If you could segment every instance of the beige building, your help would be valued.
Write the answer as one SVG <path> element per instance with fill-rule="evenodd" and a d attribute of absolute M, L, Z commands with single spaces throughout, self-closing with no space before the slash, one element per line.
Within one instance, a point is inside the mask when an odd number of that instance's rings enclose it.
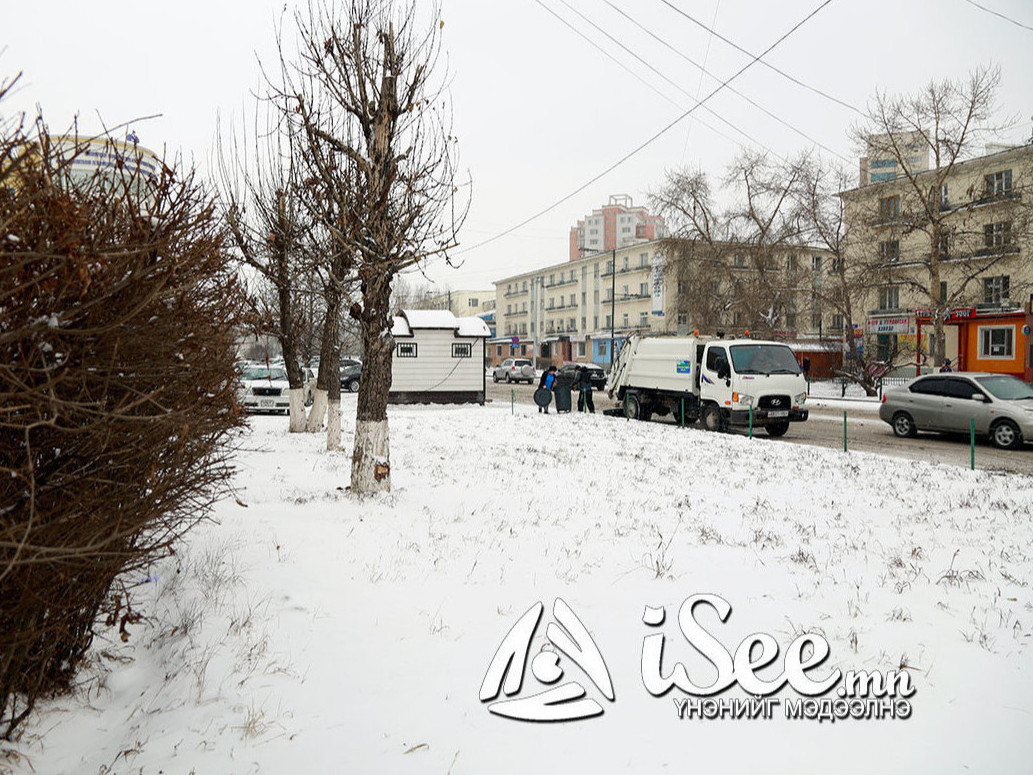
<path fill-rule="evenodd" d="M 476 316 L 489 312 L 494 309 L 495 301 L 495 292 L 492 288 L 485 290 L 450 290 L 440 293 L 426 296 L 410 303 L 411 309 L 434 310 L 448 310 L 458 317 Z"/>
<path fill-rule="evenodd" d="M 664 330 L 661 280 L 654 302 L 654 262 L 662 262 L 658 242 L 648 242 L 556 264 L 496 281 L 496 339 L 489 350 L 493 363 L 514 355 L 530 357 L 533 353 L 551 364 L 566 361 L 592 361 L 606 365 L 610 364 L 611 331 L 618 341 L 631 333 Z"/>
<path fill-rule="evenodd" d="M 880 348 L 888 353 L 899 348 L 905 360 L 934 364 L 930 333 L 937 316 L 945 323 L 944 355 L 965 370 L 991 370 L 1030 376 L 1025 313 L 1033 286 L 1033 268 L 1030 264 L 1031 226 L 1028 186 L 1033 178 L 1033 144 L 992 152 L 957 164 L 950 170 L 925 169 L 912 175 L 899 174 L 842 193 L 848 238 L 847 258 L 851 265 L 865 267 L 871 282 L 856 291 L 859 308 L 867 310 L 866 327 L 878 335 Z"/>
<path fill-rule="evenodd" d="M 805 348 L 838 350 L 844 327 L 843 318 L 821 302 L 820 289 L 835 266 L 824 252 L 805 248 L 783 249 L 759 264 L 746 247 L 692 245 L 699 250 L 680 252 L 676 246 L 690 244 L 661 240 L 595 254 L 496 281 L 496 335 L 487 348 L 489 361 L 496 364 L 506 357 L 538 357 L 539 364 L 569 361 L 591 361 L 607 367 L 611 359 L 611 333 L 617 344 L 633 333 L 688 333 L 692 331 L 742 333 L 762 323 L 764 334 L 787 340 L 809 341 Z"/>

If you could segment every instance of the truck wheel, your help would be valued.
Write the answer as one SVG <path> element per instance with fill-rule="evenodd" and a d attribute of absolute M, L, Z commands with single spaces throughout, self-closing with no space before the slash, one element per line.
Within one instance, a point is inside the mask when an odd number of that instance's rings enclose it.
<path fill-rule="evenodd" d="M 720 408 L 713 404 L 709 404 L 703 409 L 701 417 L 702 425 L 705 430 L 713 432 L 718 432 L 724 430 L 724 424 Z"/>
<path fill-rule="evenodd" d="M 643 407 L 640 397 L 636 394 L 630 394 L 626 396 L 625 405 L 625 412 L 628 419 L 648 421 L 650 417 L 649 411 Z"/>
<path fill-rule="evenodd" d="M 772 437 L 781 437 L 787 432 L 790 426 L 790 422 L 782 422 L 771 424 L 765 426 L 765 430 L 768 435 Z"/>

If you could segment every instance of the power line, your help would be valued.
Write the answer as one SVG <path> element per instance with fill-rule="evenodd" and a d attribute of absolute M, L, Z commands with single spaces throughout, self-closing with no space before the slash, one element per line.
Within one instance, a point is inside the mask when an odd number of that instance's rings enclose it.
<path fill-rule="evenodd" d="M 616 162 L 566 196 L 520 223 L 497 235 L 463 250 L 455 251 L 458 255 L 478 249 L 503 237 L 530 223 L 571 199 L 650 145 L 668 132 L 721 91 L 730 83 L 741 75 L 792 35 L 801 27 L 833 1 L 824 0 L 821 4 L 779 38 L 760 54 L 753 57 L 750 61 L 708 94 L 707 96 Z"/>
<path fill-rule="evenodd" d="M 794 83 L 852 111 L 860 115 L 865 115 L 856 107 L 803 82 L 782 70 L 766 62 L 761 62 L 762 65 L 773 71 Z M 660 1 L 690 21 L 713 35 L 738 51 L 753 58 L 753 54 L 696 19 L 686 12 L 680 9 L 668 0 Z M 758 60 L 754 59 L 751 64 Z"/>
<path fill-rule="evenodd" d="M 973 0 L 965 0 L 970 4 L 986 12 L 1027 30 L 1033 31 L 1033 27 L 1031 27 L 1003 14 L 981 5 Z"/>
<path fill-rule="evenodd" d="M 591 20 L 564 0 L 558 1 L 589 25 L 647 68 L 694 102 L 698 102 L 697 98 L 690 94 L 676 82 L 669 78 Z M 668 98 L 593 41 L 572 25 L 547 8 L 541 0 L 535 1 L 547 10 L 590 44 L 617 64 L 673 104 L 680 110 L 684 110 L 683 105 L 679 104 Z M 774 151 L 708 107 L 706 111 L 751 142 L 763 148 L 772 154 L 778 156 Z M 742 145 L 711 127 L 697 117 L 696 120 L 712 131 L 737 145 Z"/>
<path fill-rule="evenodd" d="M 845 162 L 851 162 L 846 157 L 811 137 L 794 125 L 763 107 L 741 91 L 729 86 L 728 90 L 735 94 L 771 118 L 815 145 Z M 716 81 L 720 81 L 719 77 L 710 72 L 702 65 L 654 33 L 608 0 L 603 0 L 613 9 L 645 33 L 696 68 L 701 71 L 701 81 L 704 74 L 709 76 Z"/>

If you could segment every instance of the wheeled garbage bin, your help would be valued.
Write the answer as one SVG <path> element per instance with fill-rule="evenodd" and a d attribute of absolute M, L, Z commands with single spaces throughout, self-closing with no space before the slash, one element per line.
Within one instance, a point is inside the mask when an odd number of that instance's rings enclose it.
<path fill-rule="evenodd" d="M 562 375 L 557 377 L 553 390 L 555 396 L 556 408 L 556 412 L 571 412 L 572 408 L 572 389 L 573 379 L 566 375 Z"/>

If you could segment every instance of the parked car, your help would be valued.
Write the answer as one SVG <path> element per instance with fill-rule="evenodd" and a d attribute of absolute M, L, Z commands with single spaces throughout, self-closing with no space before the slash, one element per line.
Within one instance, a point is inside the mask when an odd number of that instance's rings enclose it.
<path fill-rule="evenodd" d="M 558 371 L 558 377 L 572 382 L 575 378 L 577 369 L 580 368 L 588 370 L 593 389 L 601 389 L 605 387 L 607 377 L 603 368 L 593 363 L 581 363 L 567 362 Z"/>
<path fill-rule="evenodd" d="M 342 361 L 340 373 L 341 388 L 342 392 L 357 392 L 359 389 L 359 385 L 361 377 L 362 367 L 361 363 L 355 361 L 351 361 L 346 364 Z"/>
<path fill-rule="evenodd" d="M 1021 447 L 1024 439 L 1033 440 L 1033 387 L 1010 375 L 966 372 L 951 374 L 935 374 L 918 377 L 903 388 L 886 391 L 879 412 L 880 418 L 890 424 L 897 437 L 913 437 L 918 430 L 927 431 L 968 433 L 974 420 L 976 434 L 987 437 L 994 446 L 1004 449 L 1015 449 Z"/>
<path fill-rule="evenodd" d="M 532 384 L 535 378 L 535 371 L 531 360 L 518 358 L 507 358 L 495 368 L 492 376 L 493 382 L 498 383 L 501 379 L 508 383 L 523 381 Z"/>
<path fill-rule="evenodd" d="M 289 385 L 286 370 L 282 367 L 249 365 L 243 368 L 241 376 L 241 402 L 249 412 L 289 413 Z"/>

